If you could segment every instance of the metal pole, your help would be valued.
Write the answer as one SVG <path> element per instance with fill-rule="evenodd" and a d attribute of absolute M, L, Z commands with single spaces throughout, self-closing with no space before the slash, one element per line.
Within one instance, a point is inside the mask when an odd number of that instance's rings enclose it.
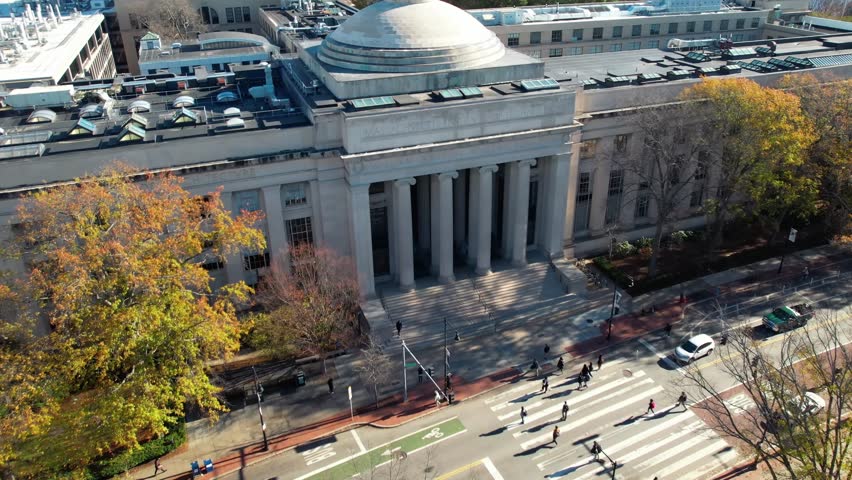
<path fill-rule="evenodd" d="M 429 380 L 433 383 L 437 390 L 443 394 L 443 391 L 435 381 L 431 374 L 429 374 L 428 370 L 425 370 L 425 368 L 410 349 L 406 345 L 404 340 L 402 342 L 403 346 L 409 354 L 419 366 L 424 367 L 424 372 Z"/>
<path fill-rule="evenodd" d="M 611 337 L 613 320 L 615 309 L 616 293 L 617 289 L 615 281 L 613 281 L 613 292 L 611 308 L 610 314 L 608 322 L 608 328 L 607 341 L 609 341 Z"/>
<path fill-rule="evenodd" d="M 405 347 L 403 344 L 402 349 L 402 366 L 403 370 L 404 390 L 404 402 L 408 402 L 407 383 L 407 377 L 406 360 Z"/>
<path fill-rule="evenodd" d="M 448 365 L 447 350 L 447 321 L 446 317 L 443 317 L 444 325 L 444 353 L 443 351 L 444 357 L 444 393 L 446 397 L 447 383 L 447 369 Z"/>
<path fill-rule="evenodd" d="M 252 366 L 253 375 L 254 375 L 255 388 L 255 392 L 257 397 L 258 403 L 258 410 L 263 438 L 264 446 L 264 451 L 268 451 L 269 448 L 267 435 L 266 432 L 266 427 L 263 416 L 261 405 L 262 398 L 261 397 L 260 385 L 258 379 L 255 368 L 256 367 Z"/>

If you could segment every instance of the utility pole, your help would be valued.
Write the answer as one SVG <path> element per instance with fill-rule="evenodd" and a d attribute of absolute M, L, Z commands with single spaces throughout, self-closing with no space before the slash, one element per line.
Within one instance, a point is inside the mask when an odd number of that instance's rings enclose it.
<path fill-rule="evenodd" d="M 257 374 L 254 366 L 252 366 L 252 370 L 254 377 L 255 388 L 255 392 L 257 397 L 258 405 L 258 410 L 263 438 L 264 446 L 264 451 L 268 451 L 269 448 L 267 435 L 266 432 L 266 426 L 264 420 L 261 406 L 263 386 L 259 383 Z"/>
<path fill-rule="evenodd" d="M 446 397 L 449 380 L 447 374 L 448 376 L 448 363 L 447 336 L 447 318 L 443 316 L 444 328 L 443 334 L 444 340 L 444 368 L 443 372 L 444 376 L 444 393 Z"/>
<path fill-rule="evenodd" d="M 797 232 L 796 228 L 791 228 L 788 236 L 785 242 L 785 245 L 782 254 L 781 260 L 776 274 L 780 274 L 782 270 L 784 264 L 784 260 L 786 255 L 786 251 L 788 247 L 788 243 L 791 245 L 795 243 Z"/>
<path fill-rule="evenodd" d="M 610 314 L 608 322 L 608 326 L 607 341 L 609 341 L 611 337 L 613 321 L 614 316 L 616 313 L 617 306 L 621 298 L 621 294 L 617 290 L 617 284 L 613 279 L 613 294 Z M 629 281 L 628 289 L 634 285 L 633 278 L 629 276 L 626 277 L 630 280 Z"/>

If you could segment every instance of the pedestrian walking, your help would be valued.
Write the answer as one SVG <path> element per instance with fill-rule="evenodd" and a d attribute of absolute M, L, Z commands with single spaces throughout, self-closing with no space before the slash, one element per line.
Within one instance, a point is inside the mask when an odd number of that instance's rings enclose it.
<path fill-rule="evenodd" d="M 154 464 L 155 469 L 154 476 L 155 476 L 160 472 L 161 472 L 165 473 L 167 470 L 161 466 L 160 459 L 161 458 L 156 458 Z"/>
<path fill-rule="evenodd" d="M 593 364 L 594 363 L 590 361 L 590 362 L 588 365 L 588 376 L 590 377 L 594 376 L 592 374 L 593 368 L 594 370 Z"/>
<path fill-rule="evenodd" d="M 537 379 L 540 375 L 540 365 L 536 358 L 535 358 L 530 367 L 531 370 L 535 370 L 536 372 L 536 377 Z"/>
<path fill-rule="evenodd" d="M 396 324 L 395 324 L 397 332 L 398 337 L 399 336 L 401 335 L 402 323 L 400 320 L 397 320 Z"/>
<path fill-rule="evenodd" d="M 599 370 L 602 368 L 603 361 L 603 357 L 602 354 L 600 354 L 597 360 L 598 371 Z"/>
<path fill-rule="evenodd" d="M 672 330 L 672 326 L 670 323 L 666 323 L 664 330 L 667 337 L 671 335 Z"/>
<path fill-rule="evenodd" d="M 542 382 L 541 392 L 546 393 L 547 393 L 549 386 L 548 378 L 546 377 L 545 376 Z"/>
<path fill-rule="evenodd" d="M 685 392 L 681 392 L 681 393 L 678 399 L 678 405 L 682 406 L 685 412 L 687 409 L 686 405 L 687 397 L 687 396 Z"/>
<path fill-rule="evenodd" d="M 646 409 L 646 414 L 650 413 L 655 414 L 655 411 L 656 405 L 653 399 L 650 399 L 647 410 Z"/>
<path fill-rule="evenodd" d="M 601 446 L 599 445 L 597 441 L 594 441 L 593 444 L 591 451 L 594 455 L 594 460 L 599 462 L 600 454 L 602 450 Z"/>
<path fill-rule="evenodd" d="M 581 373 L 578 377 L 578 390 L 584 387 L 588 387 L 588 379 L 589 381 L 588 373 Z"/>
<path fill-rule="evenodd" d="M 524 406 L 522 406 L 521 409 L 520 413 L 521 423 L 522 425 L 525 424 L 525 418 L 527 415 L 527 413 Z"/>
<path fill-rule="evenodd" d="M 439 391 L 437 390 L 435 390 L 435 395 L 436 407 L 439 407 L 440 405 L 441 399 L 441 395 Z"/>
<path fill-rule="evenodd" d="M 329 377 L 327 382 L 330 395 L 334 393 L 334 385 L 333 378 L 331 377 Z"/>
<path fill-rule="evenodd" d="M 550 348 L 549 344 L 546 343 L 544 347 L 544 352 L 545 356 L 550 353 Z"/>
<path fill-rule="evenodd" d="M 564 401 L 562 408 L 562 415 L 561 420 L 564 421 L 568 418 L 567 417 L 569 411 L 569 407 L 567 403 L 567 401 Z"/>
<path fill-rule="evenodd" d="M 564 361 L 562 356 L 560 356 L 558 361 L 557 364 L 557 369 L 559 370 L 559 374 L 562 374 L 564 370 Z"/>
<path fill-rule="evenodd" d="M 585 364 L 583 364 L 580 375 L 582 377 L 587 375 L 589 370 L 587 365 Z"/>
<path fill-rule="evenodd" d="M 554 429 L 552 433 L 552 443 L 558 445 L 558 444 L 557 440 L 560 435 L 560 431 L 558 426 L 554 426 Z"/>
<path fill-rule="evenodd" d="M 423 377 L 424 371 L 422 367 L 423 366 L 418 366 L 418 384 L 421 384 L 423 380 Z"/>

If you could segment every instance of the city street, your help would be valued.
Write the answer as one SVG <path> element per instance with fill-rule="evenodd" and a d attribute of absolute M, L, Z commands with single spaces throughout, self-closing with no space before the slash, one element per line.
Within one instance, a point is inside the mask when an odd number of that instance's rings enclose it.
<path fill-rule="evenodd" d="M 723 389 L 736 387 L 719 367 L 727 351 L 718 341 L 723 330 L 737 326 L 754 327 L 763 349 L 771 354 L 785 336 L 767 334 L 759 324 L 761 315 L 779 304 L 809 302 L 820 310 L 817 318 L 804 328 L 819 329 L 827 316 L 832 316 L 845 327 L 852 326 L 849 282 L 821 282 L 817 280 L 775 296 L 769 304 L 755 302 L 755 292 L 742 292 L 693 308 L 668 337 L 663 331 L 654 332 L 605 352 L 603 369 L 595 370 L 587 388 L 578 389 L 576 378 L 583 364 L 598 358 L 567 358 L 564 374 L 552 371 L 557 357 L 550 358 L 550 369 L 538 379 L 533 371 L 511 384 L 453 406 L 441 406 L 438 411 L 397 428 L 385 429 L 363 427 L 341 433 L 282 453 L 222 478 L 233 479 L 338 479 L 349 478 L 510 479 L 543 478 L 587 479 L 611 478 L 614 461 L 616 479 L 708 479 L 749 459 L 708 427 L 691 406 L 702 400 L 684 386 L 684 367 L 676 364 L 670 355 L 675 347 L 693 334 L 708 333 L 717 341 L 716 351 L 693 364 Z M 727 309 L 736 304 L 740 315 L 730 314 L 723 323 L 718 317 L 719 306 Z M 750 408 L 750 400 L 739 394 L 728 401 L 742 408 Z M 689 397 L 687 409 L 675 405 L 681 390 L 687 390 Z M 598 462 L 592 452 L 593 442 L 598 442 L 603 451 Z M 551 384 L 546 392 L 541 392 L 545 374 Z M 651 399 L 656 403 L 655 412 L 645 414 Z M 562 420 L 563 401 L 570 407 L 566 419 Z M 528 412 L 523 425 L 519 414 L 522 406 Z M 558 425 L 561 435 L 553 442 L 553 429 Z"/>

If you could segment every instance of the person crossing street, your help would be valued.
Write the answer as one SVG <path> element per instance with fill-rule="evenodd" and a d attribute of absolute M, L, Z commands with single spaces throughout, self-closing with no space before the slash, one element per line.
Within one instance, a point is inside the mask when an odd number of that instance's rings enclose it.
<path fill-rule="evenodd" d="M 558 445 L 558 444 L 557 440 L 560 435 L 560 431 L 558 426 L 554 426 L 554 428 L 552 434 L 552 443 Z"/>
<path fill-rule="evenodd" d="M 567 403 L 567 401 L 564 401 L 562 408 L 562 415 L 561 420 L 564 421 L 568 418 L 567 417 L 569 411 L 569 407 Z"/>
<path fill-rule="evenodd" d="M 647 415 L 650 411 L 650 413 L 655 414 L 655 411 L 656 405 L 653 399 L 650 399 L 648 406 L 648 407 L 645 413 Z"/>
<path fill-rule="evenodd" d="M 547 393 L 549 386 L 548 378 L 546 377 L 545 376 L 542 382 L 542 386 L 540 391 L 543 393 Z"/>
<path fill-rule="evenodd" d="M 678 399 L 677 405 L 682 406 L 685 412 L 687 409 L 686 405 L 687 397 L 686 393 L 682 391 Z"/>
<path fill-rule="evenodd" d="M 590 377 L 594 376 L 592 375 L 593 367 L 593 363 L 590 361 L 588 365 L 588 376 Z"/>
<path fill-rule="evenodd" d="M 564 361 L 562 356 L 560 356 L 557 363 L 557 368 L 559 372 L 559 374 L 562 374 L 564 369 Z"/>
<path fill-rule="evenodd" d="M 598 370 L 601 370 L 603 362 L 603 358 L 602 354 L 600 354 L 597 361 Z"/>
<path fill-rule="evenodd" d="M 524 406 L 521 407 L 520 415 L 521 421 L 521 425 L 525 424 L 525 418 L 527 415 L 527 413 Z"/>

